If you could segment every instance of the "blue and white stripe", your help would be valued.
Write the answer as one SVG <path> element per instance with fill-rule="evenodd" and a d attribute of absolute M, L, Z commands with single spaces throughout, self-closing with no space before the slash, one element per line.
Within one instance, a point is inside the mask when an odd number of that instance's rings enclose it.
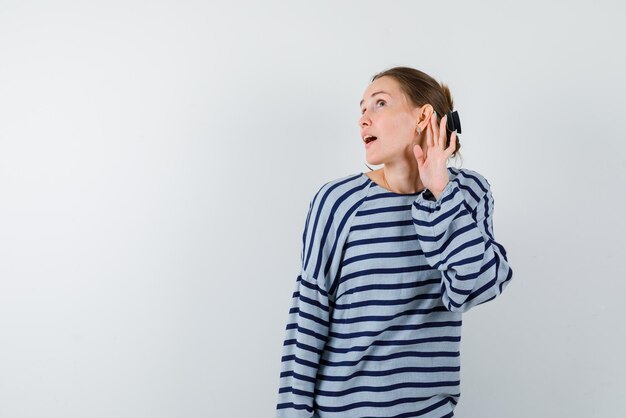
<path fill-rule="evenodd" d="M 415 194 L 396 194 L 383 189 L 362 173 L 343 177 L 324 184 L 311 200 L 302 237 L 302 267 L 296 281 L 284 341 L 276 417 L 451 417 L 460 396 L 460 348 L 462 312 L 497 297 L 510 281 L 512 274 L 504 247 L 493 239 L 493 197 L 487 180 L 475 171 L 449 167 L 449 183 L 437 202 L 428 190 Z"/>

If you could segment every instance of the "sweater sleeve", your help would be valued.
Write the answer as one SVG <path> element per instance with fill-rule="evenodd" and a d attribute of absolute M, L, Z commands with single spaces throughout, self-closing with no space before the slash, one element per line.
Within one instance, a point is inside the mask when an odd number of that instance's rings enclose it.
<path fill-rule="evenodd" d="M 296 280 L 290 307 L 282 352 L 278 399 L 276 417 L 280 418 L 315 417 L 314 394 L 319 364 L 329 331 L 329 325 L 334 297 L 328 293 L 340 261 L 340 248 L 338 248 L 337 231 L 333 221 L 336 214 L 331 201 L 326 194 L 318 192 L 310 204 L 302 237 L 301 268 Z"/>
<path fill-rule="evenodd" d="M 442 281 L 441 290 L 443 303 L 449 311 L 464 312 L 472 307 L 493 299 L 501 294 L 512 278 L 512 270 L 508 262 L 505 248 L 495 240 L 493 230 L 493 214 L 494 202 L 489 183 L 484 177 L 474 171 L 466 170 L 450 181 L 437 201 L 427 201 L 421 193 L 412 205 L 412 216 L 418 238 L 428 264 L 442 272 Z"/>

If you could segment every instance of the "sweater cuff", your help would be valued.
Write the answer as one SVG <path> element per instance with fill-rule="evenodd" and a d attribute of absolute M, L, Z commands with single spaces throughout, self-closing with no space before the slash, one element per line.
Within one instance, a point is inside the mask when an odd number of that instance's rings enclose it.
<path fill-rule="evenodd" d="M 427 200 L 420 194 L 413 203 L 412 214 L 418 228 L 418 234 L 423 235 L 431 235 L 436 237 L 446 232 L 450 227 L 454 220 L 458 217 L 459 213 L 467 208 L 462 192 L 457 181 L 452 180 L 445 187 L 440 197 L 437 201 L 431 201 Z M 423 227 L 431 227 L 425 229 Z"/>
<path fill-rule="evenodd" d="M 430 213 L 440 209 L 443 203 L 448 200 L 447 197 L 453 194 L 456 188 L 458 190 L 458 186 L 455 181 L 450 180 L 442 192 L 438 200 L 427 200 L 425 194 L 427 193 L 432 196 L 434 196 L 430 190 L 426 189 L 416 197 L 415 204 L 417 204 L 419 209 L 426 210 Z"/>

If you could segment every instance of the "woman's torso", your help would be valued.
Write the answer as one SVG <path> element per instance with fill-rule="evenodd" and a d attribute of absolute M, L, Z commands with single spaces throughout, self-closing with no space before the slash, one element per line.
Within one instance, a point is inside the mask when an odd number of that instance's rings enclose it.
<path fill-rule="evenodd" d="M 421 192 L 413 194 L 395 194 L 374 182 L 380 178 L 363 174 L 354 178 L 354 182 L 369 182 L 364 190 L 364 197 L 351 219 L 343 251 L 331 320 L 329 336 L 320 363 L 315 394 L 317 417 L 413 416 L 430 417 L 452 416 L 452 411 L 460 396 L 460 362 L 461 314 L 448 311 L 441 301 L 441 272 L 431 267 L 427 262 L 420 247 L 413 224 L 411 210 L 412 204 Z M 426 190 L 424 196 L 433 194 Z"/>

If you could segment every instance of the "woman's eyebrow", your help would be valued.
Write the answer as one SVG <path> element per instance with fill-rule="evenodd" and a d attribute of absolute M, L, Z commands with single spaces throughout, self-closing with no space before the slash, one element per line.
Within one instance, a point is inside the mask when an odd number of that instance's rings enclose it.
<path fill-rule="evenodd" d="M 374 92 L 370 97 L 372 97 L 378 94 L 382 93 L 390 95 L 390 94 L 384 91 L 376 91 L 378 92 Z M 363 102 L 363 100 L 361 100 L 359 106 L 362 106 Z"/>

